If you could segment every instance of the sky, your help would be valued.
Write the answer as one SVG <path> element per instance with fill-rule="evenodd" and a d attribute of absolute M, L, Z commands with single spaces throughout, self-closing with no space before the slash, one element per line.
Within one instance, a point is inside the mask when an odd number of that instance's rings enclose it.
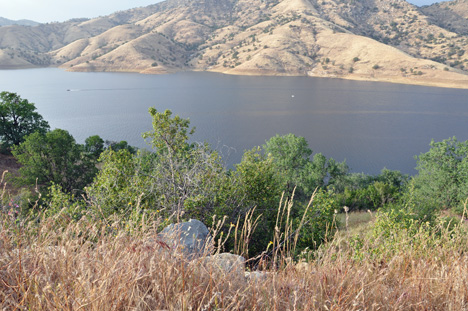
<path fill-rule="evenodd" d="M 58 21 L 60 22 L 68 20 L 72 18 L 81 18 L 83 17 L 90 18 L 107 15 L 120 10 L 125 10 L 137 7 L 146 6 L 159 2 L 161 0 L 0 0 L 0 17 L 8 18 L 12 20 L 27 19 L 42 23 Z"/>
<path fill-rule="evenodd" d="M 145 6 L 159 2 L 161 0 L 0 0 L 0 17 L 8 18 L 13 20 L 26 19 L 44 23 L 46 22 L 65 21 L 74 18 L 83 18 L 81 17 L 91 18 L 110 14 L 120 10 L 124 10 L 138 7 Z M 439 1 L 431 0 L 409 0 L 409 2 L 419 6 L 424 5 L 431 4 Z"/>

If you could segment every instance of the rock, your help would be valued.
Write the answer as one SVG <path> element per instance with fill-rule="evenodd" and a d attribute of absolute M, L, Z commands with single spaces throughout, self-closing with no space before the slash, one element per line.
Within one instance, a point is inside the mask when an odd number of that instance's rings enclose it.
<path fill-rule="evenodd" d="M 268 273 L 266 272 L 258 271 L 255 271 L 251 272 L 245 272 L 244 277 L 245 275 L 246 280 L 250 282 L 261 283 L 266 281 L 268 277 Z"/>
<path fill-rule="evenodd" d="M 244 257 L 228 253 L 223 253 L 201 258 L 191 263 L 193 268 L 201 273 L 206 276 L 210 276 L 218 280 L 223 280 L 230 284 L 236 284 L 245 283 L 244 270 L 245 272 L 245 259 Z"/>
<path fill-rule="evenodd" d="M 198 220 L 192 219 L 188 221 L 176 224 L 172 224 L 163 229 L 161 233 L 158 236 L 161 240 L 165 242 L 169 247 L 177 252 L 181 252 L 188 260 L 191 260 L 210 254 L 212 250 L 212 239 L 208 229 L 203 223 Z"/>
<path fill-rule="evenodd" d="M 243 274 L 245 269 L 245 258 L 241 256 L 228 253 L 222 253 L 211 256 L 203 258 L 203 263 L 205 267 L 217 270 L 226 274 Z"/>

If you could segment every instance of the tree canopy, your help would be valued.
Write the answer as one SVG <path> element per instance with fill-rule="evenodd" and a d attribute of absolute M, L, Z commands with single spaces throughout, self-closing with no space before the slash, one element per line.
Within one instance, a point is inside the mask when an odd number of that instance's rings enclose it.
<path fill-rule="evenodd" d="M 437 209 L 461 206 L 464 201 L 468 198 L 468 141 L 461 142 L 454 137 L 440 142 L 431 142 L 429 151 L 416 157 L 417 161 L 417 169 L 420 173 L 413 179 L 414 191 L 413 196 L 419 198 L 424 205 Z"/>
<path fill-rule="evenodd" d="M 335 183 L 342 176 L 348 174 L 348 168 L 345 162 L 338 163 L 332 158 L 328 159 L 320 153 L 316 154 L 311 158 L 313 152 L 309 147 L 305 138 L 292 134 L 288 134 L 283 136 L 276 135 L 268 140 L 263 147 L 265 153 L 272 158 L 272 164 L 276 171 L 282 189 L 291 194 L 296 186 L 296 195 L 311 196 L 316 187 L 323 187 Z"/>
<path fill-rule="evenodd" d="M 0 95 L 0 139 L 2 143 L 2 150 L 9 149 L 11 146 L 20 144 L 27 135 L 37 132 L 44 134 L 48 131 L 49 125 L 37 111 L 34 104 L 29 102 L 27 99 L 23 99 L 15 93 L 7 92 L 2 92 Z"/>
<path fill-rule="evenodd" d="M 92 156 L 84 152 L 84 147 L 76 142 L 74 138 L 66 131 L 61 129 L 56 129 L 45 134 L 36 132 L 27 136 L 23 142 L 12 148 L 12 153 L 23 166 L 20 170 L 21 177 L 18 180 L 23 184 L 30 185 L 36 183 L 48 186 L 54 183 L 61 186 L 64 191 L 69 192 L 82 188 L 91 182 L 97 171 L 96 164 Z"/>

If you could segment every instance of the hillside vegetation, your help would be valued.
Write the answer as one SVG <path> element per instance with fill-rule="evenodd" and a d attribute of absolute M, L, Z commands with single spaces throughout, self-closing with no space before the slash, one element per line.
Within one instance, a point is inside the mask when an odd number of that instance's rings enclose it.
<path fill-rule="evenodd" d="M 298 75 L 393 82 L 464 88 L 468 87 L 467 65 L 468 57 L 468 44 L 466 10 L 466 0 L 460 0 L 419 8 L 404 1 L 388 0 L 258 0 L 250 1 L 238 0 L 196 1 L 168 0 L 151 6 L 124 11 L 90 20 L 77 19 L 66 22 L 27 27 L 18 26 L 0 27 L 0 68 L 15 68 L 55 66 L 74 71 L 128 71 L 146 73 L 165 73 L 186 70 L 216 71 L 231 74 L 266 75 Z"/>

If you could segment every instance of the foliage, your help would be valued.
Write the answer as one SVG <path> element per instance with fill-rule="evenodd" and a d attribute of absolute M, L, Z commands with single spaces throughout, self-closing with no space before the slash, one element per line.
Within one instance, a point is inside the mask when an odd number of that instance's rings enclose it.
<path fill-rule="evenodd" d="M 66 130 L 56 129 L 43 135 L 42 133 L 36 132 L 27 136 L 21 144 L 12 148 L 12 152 L 16 159 L 23 165 L 19 171 L 21 176 L 17 180 L 20 184 L 27 185 L 31 185 L 38 184 L 44 186 L 49 186 L 54 183 L 60 186 L 64 191 L 69 192 L 83 189 L 83 187 L 90 183 L 97 171 L 94 161 L 88 155 L 83 152 L 83 146 L 76 143 L 74 139 Z"/>
<path fill-rule="evenodd" d="M 123 214 L 133 208 L 138 206 L 149 207 L 151 203 L 144 191 L 145 189 L 145 176 L 138 173 L 138 169 L 137 158 L 125 149 L 117 151 L 110 149 L 106 149 L 101 155 L 99 161 L 102 163 L 99 172 L 91 185 L 86 188 L 87 198 L 92 202 L 93 206 L 98 206 L 103 217 L 107 217 L 115 213 Z"/>
<path fill-rule="evenodd" d="M 212 215 L 222 213 L 236 218 L 239 210 L 238 202 L 243 199 L 235 180 L 226 174 L 219 155 L 204 144 L 188 144 L 189 133 L 194 131 L 188 131 L 189 121 L 176 116 L 172 117 L 170 110 L 160 114 L 156 109 L 151 108 L 150 113 L 153 119 L 153 131 L 145 133 L 144 137 L 150 139 L 149 143 L 155 148 L 152 152 L 141 151 L 134 156 L 127 150 L 107 150 L 101 155 L 102 168 L 94 182 L 88 189 L 88 194 L 91 200 L 101 207 L 106 215 L 115 212 L 124 213 L 134 208 L 151 209 L 157 211 L 166 217 L 178 217 L 196 218 L 208 224 L 212 222 Z"/>
<path fill-rule="evenodd" d="M 172 113 L 169 109 L 162 113 L 158 112 L 153 106 L 149 111 L 152 118 L 153 131 L 150 131 L 143 134 L 143 138 L 147 139 L 151 139 L 149 142 L 156 151 L 157 153 L 164 154 L 166 153 L 171 154 L 181 153 L 189 147 L 188 140 L 189 135 L 193 134 L 195 129 L 193 128 L 189 130 L 190 122 L 188 119 L 183 119 L 178 116 L 172 117 Z"/>
<path fill-rule="evenodd" d="M 262 153 L 259 146 L 244 152 L 241 163 L 236 166 L 236 176 L 239 181 L 239 185 L 244 195 L 244 205 L 248 208 L 255 208 L 254 218 L 261 216 L 261 220 L 258 224 L 250 244 L 251 248 L 251 253 L 257 253 L 265 249 L 269 242 L 274 231 L 277 214 L 278 205 L 280 201 L 280 197 L 282 190 L 280 187 L 280 182 L 274 166 L 272 157 Z M 241 213 L 236 216 L 243 216 Z"/>
<path fill-rule="evenodd" d="M 282 188 L 290 195 L 297 186 L 296 193 L 301 199 L 306 200 L 313 192 L 318 187 L 323 187 L 328 184 L 330 185 L 338 181 L 342 176 L 346 175 L 348 168 L 345 163 L 338 163 L 332 158 L 328 159 L 320 153 L 315 154 L 311 161 L 312 150 L 309 147 L 307 142 L 304 137 L 299 137 L 293 134 L 289 134 L 284 136 L 277 135 L 268 140 L 263 147 L 266 154 L 271 157 Z"/>
<path fill-rule="evenodd" d="M 269 149 L 276 154 L 285 152 L 288 162 L 280 158 L 275 159 L 271 154 L 264 154 L 259 147 L 245 152 L 241 163 L 237 165 L 235 172 L 227 172 L 224 167 L 218 154 L 205 144 L 189 144 L 189 121 L 173 116 L 169 110 L 159 114 L 153 107 L 150 111 L 153 119 L 153 131 L 144 134 L 154 148 L 153 152 L 139 152 L 136 156 L 125 150 L 114 151 L 110 148 L 101 154 L 101 170 L 91 186 L 87 188 L 88 200 L 98 207 L 104 218 L 116 213 L 128 215 L 137 209 L 156 211 L 163 218 L 181 217 L 198 219 L 211 226 L 214 215 L 219 218 L 227 217 L 226 225 L 234 222 L 255 210 L 253 217 L 260 219 L 250 244 L 252 255 L 261 252 L 268 244 L 274 231 L 280 197 L 285 182 L 289 177 L 310 188 L 316 184 L 323 186 L 326 179 L 337 175 L 336 163 L 327 159 L 321 154 L 315 155 L 312 161 L 307 157 L 311 154 L 303 137 L 288 142 L 280 141 L 271 144 Z M 317 203 L 306 218 L 306 224 L 309 231 L 300 243 L 313 243 L 318 246 L 325 238 L 328 230 L 332 233 L 330 217 L 333 213 L 331 197 L 321 192 L 317 197 Z M 291 218 L 299 222 L 305 210 L 299 198 L 297 205 L 291 212 Z M 297 175 L 292 169 L 287 167 L 291 163 L 298 163 L 294 168 L 302 167 Z M 233 240 L 227 240 L 227 247 L 233 247 Z M 287 174 L 279 174 L 280 166 Z M 227 233 L 229 225 L 221 230 Z"/>
<path fill-rule="evenodd" d="M 100 136 L 96 135 L 86 138 L 84 148 L 86 153 L 88 153 L 93 159 L 97 160 L 102 152 L 104 151 L 104 141 Z"/>
<path fill-rule="evenodd" d="M 36 112 L 36 108 L 34 104 L 29 102 L 27 99 L 23 99 L 15 93 L 5 92 L 0 92 L 0 137 L 2 144 L 2 149 L 6 150 L 22 142 L 27 135 L 37 132 L 45 134 L 49 127 L 48 122 L 44 120 L 40 114 Z"/>
<path fill-rule="evenodd" d="M 307 141 L 302 137 L 298 137 L 293 134 L 287 134 L 289 135 L 281 136 L 277 135 L 269 139 L 263 147 L 266 154 L 273 158 L 274 163 L 277 173 L 281 180 L 282 185 L 287 192 L 292 194 L 292 190 L 297 186 L 302 186 L 301 173 L 309 162 L 309 158 L 313 152 L 308 146 Z"/>
<path fill-rule="evenodd" d="M 418 222 L 415 216 L 410 209 L 406 208 L 402 208 L 399 206 L 391 205 L 384 210 L 380 211 L 376 218 L 376 220 L 372 227 L 372 233 L 375 238 L 384 236 L 382 237 L 388 238 L 398 234 L 403 230 L 404 230 L 413 234 L 418 230 Z"/>
<path fill-rule="evenodd" d="M 346 175 L 339 183 L 334 184 L 332 187 L 336 194 L 336 199 L 340 205 L 349 207 L 350 211 L 359 210 L 375 210 L 389 203 L 393 203 L 398 201 L 405 190 L 408 180 L 408 176 L 398 171 L 389 170 L 384 168 L 379 175 L 374 176 L 354 173 Z"/>
<path fill-rule="evenodd" d="M 302 208 L 299 212 L 300 217 L 297 217 L 296 222 L 303 219 L 301 214 L 305 214 L 303 220 L 304 224 L 300 234 L 300 238 L 297 247 L 301 250 L 306 248 L 315 249 L 323 243 L 331 239 L 336 231 L 337 225 L 335 217 L 335 212 L 338 207 L 332 193 L 322 190 L 318 190 L 313 197 L 312 205 L 308 208 Z"/>
<path fill-rule="evenodd" d="M 129 145 L 127 141 L 122 141 L 116 142 L 118 141 L 112 141 L 106 140 L 105 143 L 106 147 L 111 149 L 115 151 L 123 150 L 124 149 L 128 150 L 131 154 L 136 154 L 137 152 L 137 148 L 130 145 Z"/>
<path fill-rule="evenodd" d="M 263 213 L 267 213 L 277 206 L 280 199 L 281 190 L 275 168 L 273 166 L 273 157 L 262 154 L 259 146 L 250 150 L 244 152 L 241 163 L 236 166 L 236 173 L 240 179 L 240 184 L 246 196 L 246 201 L 252 206 L 257 206 L 257 210 Z"/>
<path fill-rule="evenodd" d="M 17 207 L 18 213 L 20 216 L 26 215 L 33 209 L 38 206 L 41 200 L 41 194 L 35 189 L 36 191 L 32 190 L 28 188 L 24 187 L 19 190 L 10 200 L 9 205 Z"/>
<path fill-rule="evenodd" d="M 417 159 L 417 165 L 416 169 L 420 172 L 414 179 L 415 192 L 421 197 L 430 198 L 432 204 L 440 208 L 460 207 L 464 201 L 468 198 L 468 141 L 460 142 L 455 137 L 439 142 L 431 141 L 431 149 L 426 153 L 420 155 Z"/>
<path fill-rule="evenodd" d="M 73 194 L 64 192 L 60 186 L 52 183 L 48 190 L 48 196 L 46 199 L 47 208 L 44 214 L 48 217 L 59 215 L 63 224 L 60 225 L 64 225 L 72 221 L 77 221 L 82 218 L 86 210 L 86 206 L 84 201 L 76 198 Z"/>

